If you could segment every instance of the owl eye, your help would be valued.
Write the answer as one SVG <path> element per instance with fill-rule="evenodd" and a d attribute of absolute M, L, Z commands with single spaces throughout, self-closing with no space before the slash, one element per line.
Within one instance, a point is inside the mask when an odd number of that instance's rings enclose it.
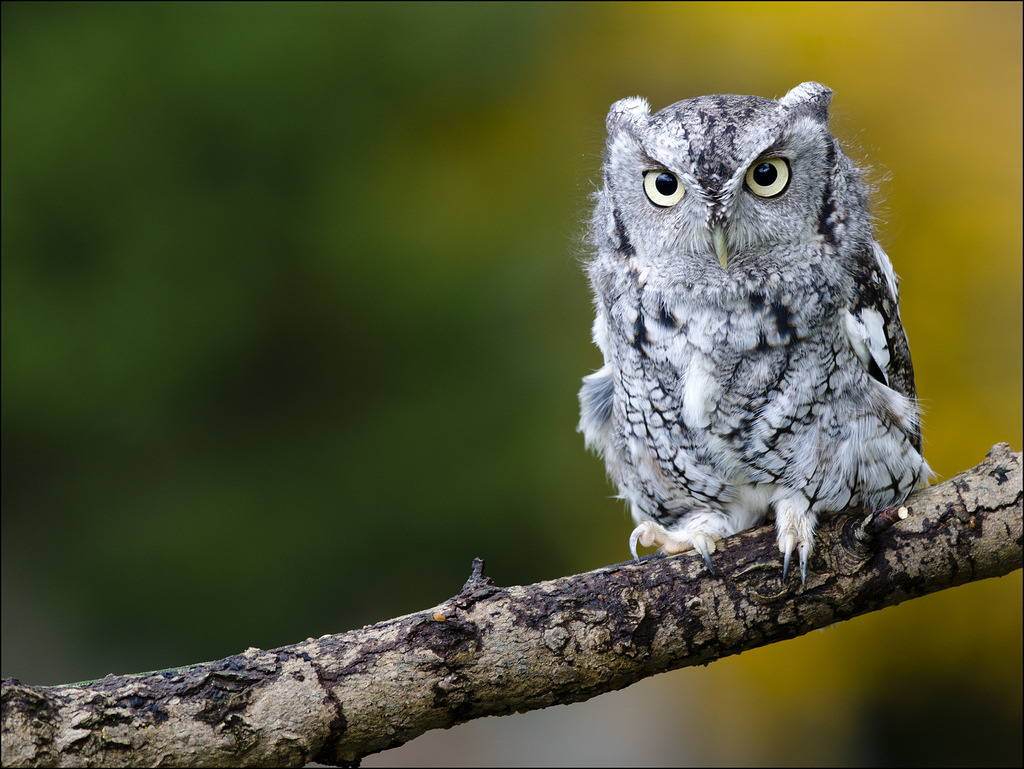
<path fill-rule="evenodd" d="M 683 186 L 675 175 L 669 172 L 661 170 L 649 170 L 644 173 L 644 190 L 651 202 L 660 207 L 670 207 L 676 204 L 683 198 L 685 190 Z"/>
<path fill-rule="evenodd" d="M 786 160 L 782 158 L 769 158 L 753 164 L 746 172 L 745 179 L 748 188 L 757 196 L 767 198 L 774 197 L 782 193 L 787 187 L 790 176 L 789 166 Z"/>

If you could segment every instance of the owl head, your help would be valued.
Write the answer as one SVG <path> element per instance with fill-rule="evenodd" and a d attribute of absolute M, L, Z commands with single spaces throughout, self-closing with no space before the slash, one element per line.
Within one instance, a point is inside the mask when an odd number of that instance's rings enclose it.
<path fill-rule="evenodd" d="M 637 96 L 613 104 L 607 119 L 608 136 L 603 181 L 592 225 L 598 252 L 609 249 L 632 256 L 644 271 L 669 271 L 678 278 L 714 283 L 743 275 L 760 281 L 784 268 L 792 271 L 795 260 L 842 258 L 836 250 L 859 249 L 872 241 L 862 177 L 828 129 L 828 110 L 833 91 L 819 83 L 805 82 L 777 100 L 753 96 L 719 95 L 682 100 L 652 115 L 647 101 Z"/>

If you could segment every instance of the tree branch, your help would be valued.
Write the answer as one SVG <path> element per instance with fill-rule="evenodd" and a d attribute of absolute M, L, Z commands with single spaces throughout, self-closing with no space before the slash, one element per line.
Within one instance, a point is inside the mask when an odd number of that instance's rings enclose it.
<path fill-rule="evenodd" d="M 906 504 L 871 515 L 854 509 L 823 520 L 806 586 L 794 575 L 781 583 L 781 562 L 773 534 L 766 527 L 734 536 L 716 554 L 717 577 L 692 555 L 656 556 L 528 586 L 498 587 L 483 575 L 483 561 L 475 560 L 472 575 L 460 593 L 436 607 L 361 629 L 267 651 L 253 648 L 224 660 L 154 673 L 108 677 L 84 684 L 33 688 L 8 678 L 2 688 L 2 759 L 5 766 L 79 765 L 301 766 L 310 761 L 342 765 L 358 763 L 362 756 L 398 746 L 426 731 L 474 719 L 584 700 L 664 671 L 706 663 L 955 585 L 1008 573 L 1022 567 L 1022 456 L 1001 443 L 975 468 L 915 494 Z"/>

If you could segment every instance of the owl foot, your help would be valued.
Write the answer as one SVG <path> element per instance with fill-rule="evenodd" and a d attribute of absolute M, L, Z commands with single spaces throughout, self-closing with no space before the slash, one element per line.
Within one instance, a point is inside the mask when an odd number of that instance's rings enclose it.
<path fill-rule="evenodd" d="M 716 539 L 699 531 L 688 538 L 678 538 L 669 533 L 664 527 L 650 521 L 644 521 L 637 526 L 630 535 L 629 543 L 631 552 L 635 560 L 638 559 L 637 550 L 637 544 L 646 547 L 660 547 L 668 556 L 694 549 L 701 554 L 710 572 L 716 574 L 709 555 L 716 551 Z"/>
<path fill-rule="evenodd" d="M 779 548 L 783 555 L 783 583 L 786 579 L 794 549 L 798 552 L 802 582 L 806 585 L 807 568 L 810 555 L 814 548 L 813 535 L 817 515 L 810 511 L 808 502 L 803 499 L 787 499 L 776 504 L 776 523 Z"/>

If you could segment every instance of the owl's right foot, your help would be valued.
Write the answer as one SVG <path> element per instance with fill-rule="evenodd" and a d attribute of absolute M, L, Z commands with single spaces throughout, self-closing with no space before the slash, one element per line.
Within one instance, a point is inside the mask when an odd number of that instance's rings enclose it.
<path fill-rule="evenodd" d="M 701 554 L 710 572 L 716 574 L 709 555 L 715 551 L 717 538 L 703 532 L 698 531 L 689 536 L 674 535 L 658 524 L 650 521 L 645 521 L 636 526 L 629 538 L 630 550 L 634 558 L 638 560 L 637 549 L 638 544 L 645 547 L 659 547 L 666 555 L 673 555 L 693 549 Z"/>
<path fill-rule="evenodd" d="M 802 582 L 806 585 L 808 563 L 809 557 L 814 548 L 814 532 L 817 516 L 811 512 L 808 501 L 801 497 L 793 497 L 782 500 L 776 504 L 776 524 L 779 548 L 783 556 L 783 570 L 782 579 L 784 583 L 788 573 L 794 548 L 798 554 Z"/>

